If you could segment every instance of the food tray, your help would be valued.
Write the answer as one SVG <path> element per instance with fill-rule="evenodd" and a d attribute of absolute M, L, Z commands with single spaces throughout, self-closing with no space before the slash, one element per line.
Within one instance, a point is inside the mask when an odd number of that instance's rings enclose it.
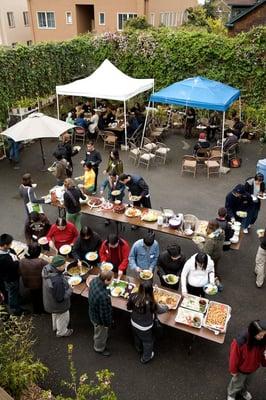
<path fill-rule="evenodd" d="M 207 234 L 207 231 L 208 221 L 199 221 L 196 226 L 195 233 L 195 234 L 199 235 L 203 235 L 203 236 Z"/>
<path fill-rule="evenodd" d="M 87 204 L 91 207 L 89 208 L 97 208 L 101 207 L 102 203 L 102 200 L 99 198 L 91 198 L 88 202 Z"/>
<path fill-rule="evenodd" d="M 170 308 L 168 309 L 176 309 L 180 301 L 181 297 L 182 296 L 177 293 L 174 293 L 170 291 L 162 289 L 156 286 L 154 288 L 154 297 L 156 302 L 162 305 L 166 305 Z"/>
<path fill-rule="evenodd" d="M 141 216 L 142 213 L 140 212 L 142 211 L 136 208 L 129 208 L 125 211 L 125 215 L 130 218 L 133 218 Z"/>
<path fill-rule="evenodd" d="M 208 308 L 209 300 L 208 300 L 204 298 L 204 299 L 200 297 L 188 294 L 183 298 L 183 299 L 180 306 L 191 310 L 199 312 L 204 314 L 205 313 L 207 308 Z M 205 306 L 200 304 L 200 301 L 205 301 Z"/>
<path fill-rule="evenodd" d="M 109 284 L 108 289 L 110 289 L 111 295 L 115 297 L 121 297 L 128 298 L 129 296 L 129 295 L 135 287 L 136 285 L 133 283 L 132 283 L 125 281 L 122 280 L 118 281 L 115 278 L 110 285 Z M 117 296 L 113 294 L 113 290 L 118 287 L 122 289 L 122 290 L 121 294 Z"/>
<path fill-rule="evenodd" d="M 216 331 L 221 332 L 226 332 L 227 326 L 228 323 L 231 317 L 231 308 L 230 306 L 225 304 L 212 301 L 211 302 L 210 300 L 208 309 L 204 319 L 203 325 L 207 328 L 216 332 Z"/>
<path fill-rule="evenodd" d="M 151 211 L 146 211 L 142 213 L 141 221 L 142 220 L 148 222 L 156 222 L 158 218 L 159 214 L 158 212 L 150 210 Z"/>
<path fill-rule="evenodd" d="M 185 308 L 179 307 L 178 310 L 175 320 L 178 324 L 179 323 L 198 329 L 200 329 L 202 325 L 203 321 L 203 314 L 195 311 L 189 310 Z"/>

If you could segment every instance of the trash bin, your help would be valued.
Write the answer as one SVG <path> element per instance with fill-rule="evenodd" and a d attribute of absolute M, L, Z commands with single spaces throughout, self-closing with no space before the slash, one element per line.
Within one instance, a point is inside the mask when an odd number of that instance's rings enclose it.
<path fill-rule="evenodd" d="M 264 181 L 266 182 L 266 159 L 262 159 L 257 162 L 256 172 L 258 173 L 262 173 L 264 177 Z"/>

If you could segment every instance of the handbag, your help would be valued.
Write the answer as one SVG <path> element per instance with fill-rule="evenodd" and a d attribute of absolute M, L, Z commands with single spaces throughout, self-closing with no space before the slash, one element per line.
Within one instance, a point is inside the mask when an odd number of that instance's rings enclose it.
<path fill-rule="evenodd" d="M 36 203 L 32 203 L 31 201 L 30 194 L 30 186 L 27 191 L 28 195 L 29 202 L 27 203 L 26 204 L 27 209 L 29 213 L 36 212 L 40 213 L 44 213 L 43 209 L 41 205 L 41 204 Z"/>

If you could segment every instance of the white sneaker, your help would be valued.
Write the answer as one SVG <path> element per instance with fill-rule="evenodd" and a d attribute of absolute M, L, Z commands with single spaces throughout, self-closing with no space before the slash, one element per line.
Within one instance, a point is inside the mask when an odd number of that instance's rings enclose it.
<path fill-rule="evenodd" d="M 229 395 L 227 396 L 227 400 L 235 400 L 235 397 L 233 397 Z"/>
<path fill-rule="evenodd" d="M 246 392 L 242 394 L 242 398 L 245 400 L 252 400 L 252 394 L 251 396 L 250 392 L 246 391 Z"/>
<path fill-rule="evenodd" d="M 246 234 L 248 233 L 248 229 L 246 228 L 247 229 L 243 229 L 243 233 Z"/>

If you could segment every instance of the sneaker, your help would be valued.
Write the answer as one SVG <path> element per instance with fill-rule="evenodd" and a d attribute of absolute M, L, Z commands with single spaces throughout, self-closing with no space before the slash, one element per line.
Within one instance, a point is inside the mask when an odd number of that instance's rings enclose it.
<path fill-rule="evenodd" d="M 151 361 L 154 357 L 154 352 L 152 352 L 150 359 L 146 360 L 142 359 L 144 358 L 142 356 L 140 360 L 141 362 L 141 363 L 145 364 Z"/>
<path fill-rule="evenodd" d="M 98 351 L 94 349 L 95 352 L 103 356 L 107 357 L 111 355 L 111 352 L 107 349 L 102 350 L 104 351 Z"/>
<path fill-rule="evenodd" d="M 66 333 L 64 335 L 60 335 L 56 334 L 56 337 L 59 337 L 57 338 L 62 337 L 68 337 L 72 335 L 73 333 L 73 329 L 68 329 Z"/>
<path fill-rule="evenodd" d="M 263 285 L 264 283 L 265 282 L 261 283 L 261 284 L 256 282 L 257 289 L 258 288 L 262 288 Z"/>
<path fill-rule="evenodd" d="M 245 400 L 252 400 L 252 396 L 250 392 L 246 391 L 246 392 L 242 394 L 242 398 Z"/>
<path fill-rule="evenodd" d="M 247 229 L 243 229 L 243 233 L 246 234 L 248 234 L 248 229 L 246 228 Z"/>
<path fill-rule="evenodd" d="M 233 397 L 229 395 L 227 396 L 227 400 L 235 400 L 235 397 Z"/>

